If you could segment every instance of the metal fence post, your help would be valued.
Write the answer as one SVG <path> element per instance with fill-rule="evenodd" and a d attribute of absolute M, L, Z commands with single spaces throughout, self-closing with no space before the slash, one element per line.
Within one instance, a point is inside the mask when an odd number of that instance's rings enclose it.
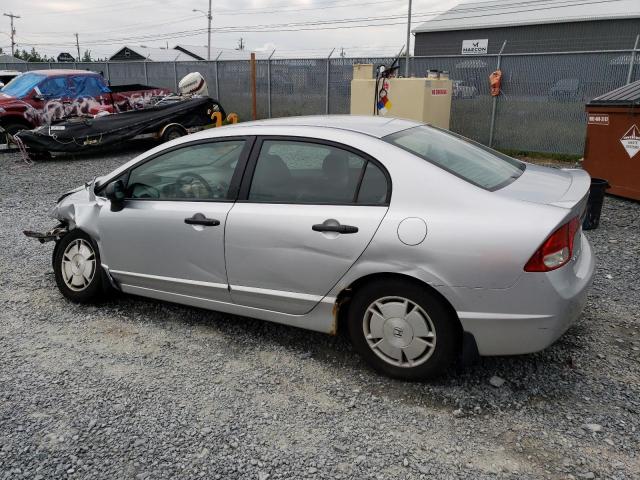
<path fill-rule="evenodd" d="M 490 126 L 489 139 L 488 146 L 492 148 L 493 142 L 495 125 L 495 121 L 498 95 L 492 98 L 492 109 L 491 113 Z M 496 70 L 500 70 L 501 64 L 501 60 L 502 54 L 506 45 L 507 41 L 505 40 L 498 54 Z"/>
<path fill-rule="evenodd" d="M 177 61 L 175 61 L 173 62 L 174 66 L 174 78 L 175 88 L 176 94 L 178 91 L 178 82 L 177 65 Z"/>
<path fill-rule="evenodd" d="M 334 51 L 335 51 L 335 47 L 329 54 L 327 58 L 326 69 L 326 85 L 325 106 L 325 112 L 328 116 L 329 112 L 329 91 L 330 69 L 330 58 Z"/>
<path fill-rule="evenodd" d="M 271 59 L 275 52 L 275 48 L 267 59 L 267 118 L 272 118 L 272 112 L 271 108 L 272 103 L 271 92 L 271 69 L 270 65 L 271 63 Z"/>
<path fill-rule="evenodd" d="M 110 62 L 107 61 L 106 64 L 106 68 L 107 80 L 109 84 L 111 82 L 110 73 Z"/>
<path fill-rule="evenodd" d="M 257 82 L 256 61 L 255 52 L 251 52 L 250 61 L 250 85 L 252 104 L 252 120 L 257 120 L 257 88 L 256 84 Z"/>
<path fill-rule="evenodd" d="M 640 38 L 640 35 L 637 35 L 635 41 L 634 47 L 632 53 L 631 51 L 630 60 L 629 70 L 628 72 L 626 84 L 632 83 L 631 82 L 634 68 L 636 52 L 637 51 Z"/>
<path fill-rule="evenodd" d="M 218 60 L 222 53 L 220 51 L 215 60 L 215 81 L 216 85 L 215 89 L 216 93 L 216 98 L 219 102 L 220 99 L 219 90 L 219 82 L 218 69 L 219 63 L 218 65 Z"/>
<path fill-rule="evenodd" d="M 145 84 L 147 85 L 149 84 L 148 75 L 147 60 L 143 61 L 144 66 L 144 70 Z"/>

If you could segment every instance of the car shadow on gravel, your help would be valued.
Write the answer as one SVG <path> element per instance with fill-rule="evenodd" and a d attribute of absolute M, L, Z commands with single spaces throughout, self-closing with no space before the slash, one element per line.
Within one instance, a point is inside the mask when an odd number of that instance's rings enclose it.
<path fill-rule="evenodd" d="M 559 402 L 569 401 L 576 396 L 576 384 L 581 379 L 574 362 L 575 352 L 583 349 L 579 333 L 585 328 L 578 322 L 555 344 L 541 352 L 527 355 L 479 358 L 475 364 L 464 367 L 457 365 L 440 377 L 429 381 L 409 382 L 388 378 L 372 370 L 357 356 L 345 334 L 334 336 L 240 316 L 231 315 L 139 297 L 117 294 L 114 298 L 101 306 L 105 313 L 118 312 L 130 318 L 160 326 L 169 322 L 181 328 L 196 327 L 197 333 L 189 337 L 197 342 L 197 335 L 222 337 L 225 347 L 239 356 L 247 357 L 258 351 L 280 351 L 300 362 L 310 362 L 332 372 L 335 379 L 371 396 L 389 398 L 407 405 L 453 410 L 460 415 L 496 412 L 525 408 L 549 399 Z M 505 382 L 497 388 L 489 382 L 492 377 L 498 377 Z"/>

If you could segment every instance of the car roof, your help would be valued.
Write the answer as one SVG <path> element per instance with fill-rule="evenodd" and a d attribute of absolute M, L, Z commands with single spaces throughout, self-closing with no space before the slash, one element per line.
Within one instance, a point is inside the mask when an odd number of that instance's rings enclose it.
<path fill-rule="evenodd" d="M 259 126 L 295 127 L 302 126 L 309 127 L 330 128 L 355 132 L 364 134 L 379 138 L 423 124 L 414 121 L 389 117 L 377 116 L 339 115 L 319 115 L 315 116 L 284 117 L 282 118 L 244 122 L 236 125 L 244 127 Z"/>
<path fill-rule="evenodd" d="M 46 69 L 48 70 L 32 70 L 22 73 L 34 73 L 45 76 L 59 76 L 57 75 L 69 76 L 81 74 L 84 75 L 99 75 L 97 72 L 85 70 L 63 69 L 50 69 L 52 70 Z"/>

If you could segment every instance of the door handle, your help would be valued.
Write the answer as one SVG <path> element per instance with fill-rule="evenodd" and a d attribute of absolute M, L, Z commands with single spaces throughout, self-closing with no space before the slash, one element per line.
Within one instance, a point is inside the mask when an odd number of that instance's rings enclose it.
<path fill-rule="evenodd" d="M 324 223 L 320 224 L 316 224 L 312 226 L 312 230 L 319 232 L 335 232 L 343 234 L 352 234 L 358 232 L 358 227 L 349 225 L 330 225 Z"/>
<path fill-rule="evenodd" d="M 184 221 L 186 224 L 193 225 L 212 226 L 216 226 L 220 225 L 220 220 L 207 218 L 201 213 L 196 213 L 191 217 L 185 218 Z"/>

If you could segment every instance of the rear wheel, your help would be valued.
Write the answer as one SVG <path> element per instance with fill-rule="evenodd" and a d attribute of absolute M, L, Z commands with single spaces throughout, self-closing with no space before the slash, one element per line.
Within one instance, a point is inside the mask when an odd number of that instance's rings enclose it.
<path fill-rule="evenodd" d="M 103 296 L 101 264 L 97 247 L 91 238 L 85 233 L 77 229 L 72 231 L 60 239 L 54 250 L 53 266 L 57 285 L 62 294 L 69 299 L 78 303 L 89 303 L 101 300 Z"/>
<path fill-rule="evenodd" d="M 414 380 L 430 378 L 444 373 L 454 359 L 458 349 L 458 338 L 456 320 L 438 297 L 424 288 L 410 282 L 395 280 L 373 282 L 358 290 L 352 300 L 349 310 L 349 332 L 352 343 L 360 355 L 375 369 L 389 376 L 409 380 Z"/>

